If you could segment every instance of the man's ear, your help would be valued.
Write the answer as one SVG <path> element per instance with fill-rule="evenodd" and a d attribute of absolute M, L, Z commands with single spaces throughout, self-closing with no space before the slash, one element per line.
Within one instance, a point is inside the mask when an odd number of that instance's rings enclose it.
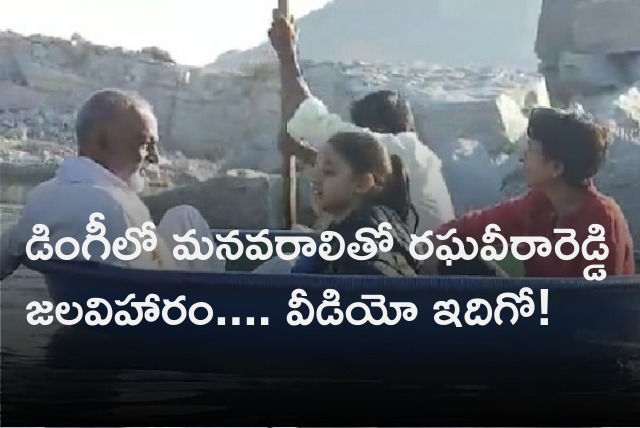
<path fill-rule="evenodd" d="M 375 185 L 375 180 L 373 174 L 369 173 L 364 173 L 366 174 L 361 174 L 355 177 L 355 189 L 358 194 L 368 194 Z"/>

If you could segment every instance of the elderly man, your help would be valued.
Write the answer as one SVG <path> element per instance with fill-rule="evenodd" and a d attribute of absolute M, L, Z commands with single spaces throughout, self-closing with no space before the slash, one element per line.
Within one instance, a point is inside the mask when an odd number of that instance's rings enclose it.
<path fill-rule="evenodd" d="M 63 238 L 70 237 L 82 244 L 88 233 L 86 229 L 91 213 L 98 212 L 104 214 L 105 236 L 111 244 L 131 227 L 141 227 L 145 222 L 152 221 L 148 209 L 138 195 L 145 187 L 141 170 L 145 162 L 157 162 L 158 127 L 151 105 L 136 93 L 114 89 L 106 89 L 93 94 L 78 111 L 76 126 L 78 156 L 64 161 L 53 179 L 40 184 L 29 193 L 21 217 L 16 225 L 2 235 L 0 254 L 0 279 L 14 272 L 26 255 L 26 245 L 33 235 L 32 227 L 37 223 L 48 226 L 51 246 Z M 89 246 L 90 260 L 126 267 L 149 269 L 166 269 L 223 270 L 223 263 L 214 257 L 207 261 L 175 261 L 171 250 L 176 243 L 172 234 L 184 235 L 189 229 L 196 229 L 196 239 L 210 235 L 209 226 L 199 213 L 191 206 L 179 206 L 168 211 L 156 230 L 158 245 L 155 251 L 143 253 L 132 261 L 121 261 L 112 252 L 105 261 L 100 258 L 104 248 L 97 242 Z M 130 254 L 129 248 L 123 253 Z"/>
<path fill-rule="evenodd" d="M 287 126 L 288 134 L 299 143 L 285 148 L 308 163 L 313 163 L 318 145 L 323 144 L 335 134 L 342 132 L 364 132 L 371 133 L 387 148 L 388 152 L 399 156 L 407 169 L 410 181 L 411 198 L 419 217 L 417 233 L 421 235 L 428 230 L 433 230 L 454 218 L 454 211 L 450 195 L 441 170 L 441 160 L 418 137 L 414 127 L 413 118 L 409 104 L 396 93 L 391 91 L 380 91 L 372 93 L 353 104 L 351 110 L 352 123 L 346 122 L 337 115 L 329 113 L 323 103 L 311 94 L 302 76 L 298 62 L 295 46 L 295 31 L 289 20 L 274 10 L 274 20 L 268 35 L 280 61 L 282 89 L 285 99 L 285 117 L 290 118 Z M 308 141 L 311 145 L 303 142 Z"/>

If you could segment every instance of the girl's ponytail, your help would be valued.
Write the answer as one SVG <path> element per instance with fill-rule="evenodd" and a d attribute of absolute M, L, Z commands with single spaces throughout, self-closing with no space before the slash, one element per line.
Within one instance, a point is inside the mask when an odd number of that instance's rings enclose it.
<path fill-rule="evenodd" d="M 419 217 L 412 203 L 410 195 L 410 181 L 403 163 L 400 157 L 394 154 L 390 156 L 391 164 L 391 173 L 380 195 L 381 203 L 396 211 L 404 222 L 408 223 L 409 216 L 412 212 L 415 218 L 414 225 L 414 231 L 419 223 Z"/>

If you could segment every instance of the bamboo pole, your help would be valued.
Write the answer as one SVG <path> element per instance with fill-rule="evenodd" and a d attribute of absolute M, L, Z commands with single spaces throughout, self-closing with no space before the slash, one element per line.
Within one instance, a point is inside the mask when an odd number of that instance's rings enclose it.
<path fill-rule="evenodd" d="M 290 137 L 287 132 L 287 119 L 284 115 L 285 111 L 285 101 L 281 88 L 281 125 L 279 137 L 282 150 L 282 195 L 285 226 L 289 230 L 297 221 L 297 207 L 296 195 L 297 191 L 296 178 L 296 163 L 295 158 L 286 147 L 290 146 L 287 141 Z M 284 16 L 289 17 L 289 0 L 278 0 L 278 9 Z"/>

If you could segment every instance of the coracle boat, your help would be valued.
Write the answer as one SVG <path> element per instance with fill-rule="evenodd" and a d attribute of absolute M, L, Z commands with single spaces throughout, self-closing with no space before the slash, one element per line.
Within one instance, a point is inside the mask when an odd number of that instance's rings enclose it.
<path fill-rule="evenodd" d="M 173 368 L 180 361 L 191 370 L 207 367 L 225 371 L 246 370 L 266 375 L 279 374 L 302 376 L 318 374 L 357 377 L 405 377 L 415 382 L 427 381 L 504 382 L 510 383 L 539 382 L 547 392 L 553 382 L 563 385 L 596 384 L 613 379 L 640 386 L 640 276 L 608 278 L 600 282 L 577 279 L 558 279 L 443 276 L 409 278 L 309 275 L 270 275 L 241 272 L 253 268 L 238 262 L 228 273 L 129 270 L 87 262 L 27 261 L 29 267 L 44 274 L 50 296 L 54 302 L 79 302 L 87 314 L 87 299 L 102 298 L 113 307 L 113 320 L 107 325 L 90 327 L 83 320 L 76 325 L 110 338 L 108 349 L 126 353 L 127 364 L 135 364 L 137 354 L 144 367 Z M 130 305 L 119 306 L 115 301 L 123 301 L 131 294 L 135 294 L 134 302 L 142 302 L 149 293 L 173 302 L 181 295 L 186 309 L 198 302 L 206 302 L 213 310 L 211 321 L 204 325 L 196 325 L 187 319 L 179 325 L 166 325 L 159 312 L 157 322 L 142 321 L 138 326 L 119 326 L 113 321 L 118 310 L 126 309 L 134 319 L 138 311 Z M 435 316 L 442 310 L 455 308 L 437 305 L 451 299 L 458 302 L 457 324 L 439 325 Z M 372 325 L 371 321 L 352 325 L 347 319 L 347 311 L 356 324 L 364 317 L 366 306 L 374 323 L 382 318 L 381 306 L 372 294 L 384 296 L 389 325 Z M 529 307 L 506 298 L 515 305 L 501 309 L 499 325 L 495 316 L 499 295 L 505 292 L 528 298 Z M 337 307 L 343 314 L 340 325 L 321 325 L 318 320 L 333 316 Z M 306 325 L 289 325 L 293 311 L 299 311 L 300 319 L 314 318 Z M 333 301 L 339 294 L 339 305 L 319 310 L 323 300 Z M 288 231 L 271 231 L 269 237 L 301 234 Z M 486 319 L 486 325 L 467 325 L 476 317 Z M 467 308 L 479 303 L 476 312 L 465 318 Z M 105 364 L 113 362 L 112 351 L 103 355 Z M 548 291 L 548 305 L 542 305 L 543 289 Z M 181 312 L 172 308 L 170 318 L 177 319 Z M 206 311 L 197 309 L 197 319 L 205 318 Z M 106 316 L 105 305 L 98 305 L 97 311 Z M 72 308 L 66 318 L 72 319 L 78 313 Z M 296 302 L 292 297 L 295 290 L 302 290 Z M 480 301 L 472 299 L 485 299 L 492 313 Z M 152 349 L 156 349 L 153 359 L 147 358 Z M 441 312 L 439 319 L 446 320 L 449 316 Z M 95 363 L 101 356 L 89 359 Z M 244 230 L 243 235 L 256 233 Z"/>

